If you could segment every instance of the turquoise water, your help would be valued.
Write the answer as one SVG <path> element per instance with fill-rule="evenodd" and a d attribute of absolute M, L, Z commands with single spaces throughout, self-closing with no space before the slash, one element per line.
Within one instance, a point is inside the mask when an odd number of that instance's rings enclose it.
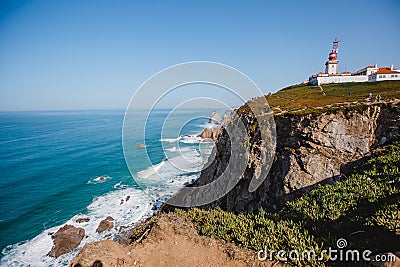
<path fill-rule="evenodd" d="M 17 266 L 65 266 L 77 252 L 70 253 L 55 260 L 45 255 L 51 248 L 51 239 L 48 233 L 56 230 L 65 223 L 76 224 L 75 219 L 81 217 L 89 217 L 92 221 L 78 226 L 85 227 L 87 237 L 83 243 L 103 238 L 94 231 L 99 221 L 109 215 L 115 217 L 117 226 L 126 225 L 152 214 L 152 208 L 156 200 L 169 195 L 181 187 L 184 182 L 194 180 L 199 173 L 187 174 L 168 165 L 163 147 L 172 154 L 187 151 L 191 155 L 199 149 L 199 142 L 193 135 L 201 132 L 206 123 L 211 110 L 195 110 L 175 113 L 168 127 L 161 138 L 161 128 L 169 110 L 156 110 L 150 115 L 146 130 L 146 140 L 142 140 L 138 137 L 137 144 L 146 143 L 146 149 L 131 148 L 129 152 L 135 161 L 133 174 L 138 177 L 152 178 L 155 174 L 154 170 L 148 163 L 146 152 L 151 161 L 163 175 L 162 180 L 152 180 L 153 189 L 142 190 L 132 178 L 125 162 L 121 141 L 121 136 L 124 113 L 123 109 L 109 111 L 62 111 L 40 112 L 0 112 L 0 247 L 2 251 L 0 264 L 6 266 L 13 264 Z M 179 130 L 182 122 L 193 117 L 198 117 L 185 125 L 180 131 L 178 141 L 172 130 L 175 124 Z M 148 115 L 143 111 L 137 111 L 137 120 L 143 120 Z M 128 194 L 132 199 L 121 204 Z M 159 183 L 161 189 L 154 187 Z M 178 146 L 182 151 L 175 151 Z M 166 136 L 171 138 L 163 140 Z"/>

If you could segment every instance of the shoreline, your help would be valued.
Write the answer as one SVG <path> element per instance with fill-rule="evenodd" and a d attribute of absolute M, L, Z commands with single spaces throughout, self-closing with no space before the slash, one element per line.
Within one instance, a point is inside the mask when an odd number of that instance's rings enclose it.
<path fill-rule="evenodd" d="M 1 266 L 15 263 L 22 264 L 29 264 L 29 262 L 35 262 L 40 266 L 46 266 L 53 264 L 67 266 L 69 261 L 73 259 L 86 244 L 98 241 L 111 239 L 120 243 L 124 243 L 128 242 L 131 236 L 132 230 L 139 227 L 147 222 L 157 215 L 161 207 L 165 201 L 165 196 L 161 196 L 153 200 L 141 189 L 134 187 L 121 185 L 122 180 L 113 185 L 113 190 L 94 198 L 89 205 L 85 208 L 85 212 L 76 214 L 70 218 L 64 223 L 45 229 L 30 239 L 26 240 L 6 246 L 2 251 L 0 261 Z M 82 227 L 86 229 L 85 236 L 76 249 L 55 259 L 46 256 L 55 244 L 52 241 L 51 236 L 66 225 L 71 225 L 78 228 Z M 104 208 L 94 207 L 100 205 L 99 201 L 103 201 L 105 206 L 111 201 L 114 208 L 110 210 L 117 210 L 129 204 L 130 208 L 127 208 L 124 217 L 130 218 L 129 222 L 123 223 L 111 212 L 103 212 L 110 209 L 110 207 Z M 115 229 L 100 234 L 94 233 L 101 221 L 110 215 L 115 218 Z M 85 184 L 93 186 L 113 182 L 113 178 L 106 174 L 89 179 Z M 132 215 L 129 210 L 135 211 L 135 208 L 144 205 L 140 203 L 149 203 L 138 210 L 144 209 L 140 213 L 140 217 L 136 222 L 134 217 L 138 217 L 138 213 Z M 192 184 L 194 180 L 198 179 L 199 173 L 195 179 L 189 177 L 188 182 L 182 183 L 181 187 L 187 186 L 184 184 Z M 140 195 L 139 199 L 135 200 L 135 194 L 130 191 L 136 192 Z M 40 247 L 40 250 L 31 249 L 34 247 Z M 29 251 L 27 255 L 22 251 Z M 176 186 L 179 181 L 174 181 Z M 147 200 L 140 201 L 143 197 Z M 90 217 L 86 222 L 84 219 Z M 147 170 L 149 168 L 144 168 L 143 171 Z M 125 201 L 128 196 L 129 201 Z M 88 231 L 87 227 L 91 228 Z"/>

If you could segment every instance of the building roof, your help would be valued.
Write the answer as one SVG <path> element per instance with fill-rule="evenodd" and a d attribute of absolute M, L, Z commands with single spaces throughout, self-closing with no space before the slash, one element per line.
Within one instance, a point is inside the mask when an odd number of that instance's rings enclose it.
<path fill-rule="evenodd" d="M 367 66 L 358 70 L 352 73 L 358 73 L 367 71 L 367 69 L 376 68 L 378 68 L 372 65 L 368 65 L 370 66 Z"/>
<path fill-rule="evenodd" d="M 345 71 L 345 72 L 340 73 L 342 74 L 351 74 L 351 72 Z"/>
<path fill-rule="evenodd" d="M 400 74 L 400 71 L 395 69 L 393 69 L 393 70 L 387 67 L 380 67 L 378 70 L 378 71 L 372 73 L 371 75 L 376 74 Z"/>
<path fill-rule="evenodd" d="M 378 68 L 380 69 L 376 72 L 374 73 L 381 74 L 399 74 L 399 71 L 394 71 L 397 69 L 390 70 L 392 69 L 385 67 L 381 67 L 383 68 Z"/>

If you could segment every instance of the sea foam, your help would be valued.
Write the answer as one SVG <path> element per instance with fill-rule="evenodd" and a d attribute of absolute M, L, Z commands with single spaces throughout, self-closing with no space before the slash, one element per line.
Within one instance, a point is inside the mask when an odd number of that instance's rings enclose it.
<path fill-rule="evenodd" d="M 199 176 L 198 167 L 202 165 L 207 157 L 207 153 L 202 155 L 195 147 L 185 147 L 180 149 L 181 155 L 167 159 L 153 166 L 151 166 L 137 173 L 138 181 L 139 185 L 144 185 L 144 190 L 137 188 L 131 188 L 119 189 L 125 187 L 120 181 L 113 186 L 116 190 L 95 198 L 93 200 L 84 213 L 75 215 L 69 220 L 65 224 L 53 227 L 44 231 L 29 241 L 19 243 L 6 247 L 2 252 L 4 256 L 0 261 L 0 266 L 67 266 L 73 258 L 82 248 L 86 243 L 104 239 L 106 234 L 111 234 L 111 239 L 118 233 L 118 229 L 122 226 L 128 226 L 154 215 L 154 206 L 157 210 L 164 201 L 170 197 L 187 183 L 191 183 Z M 47 256 L 53 245 L 51 234 L 67 224 L 85 228 L 85 236 L 78 248 L 71 252 L 63 255 L 56 259 L 51 257 Z M 100 234 L 96 232 L 99 222 L 108 216 L 112 216 L 115 220 L 115 228 Z M 89 180 L 88 183 L 99 183 L 112 178 L 108 176 L 101 176 Z M 89 222 L 78 223 L 75 221 L 80 218 L 90 218 Z"/>
<path fill-rule="evenodd" d="M 88 207 L 86 212 L 82 214 L 78 214 L 73 217 L 64 224 L 47 229 L 37 236 L 30 240 L 25 242 L 21 242 L 7 247 L 2 252 L 4 256 L 0 261 L 0 266 L 59 266 L 67 266 L 73 258 L 86 243 L 104 239 L 106 234 L 111 234 L 111 237 L 118 233 L 119 227 L 129 225 L 152 215 L 154 211 L 152 209 L 154 201 L 144 191 L 134 188 L 128 188 L 126 189 L 113 191 L 102 196 L 96 197 Z M 47 255 L 53 246 L 53 242 L 50 234 L 55 232 L 65 224 L 73 225 L 77 227 L 81 227 L 85 229 L 85 236 L 78 248 L 71 252 L 63 255 L 56 259 L 48 256 Z M 100 222 L 107 216 L 112 216 L 115 220 L 115 229 L 99 234 L 96 230 Z M 79 223 L 75 222 L 80 218 L 90 218 L 89 222 Z M 130 196 L 128 200 L 125 199 Z"/>

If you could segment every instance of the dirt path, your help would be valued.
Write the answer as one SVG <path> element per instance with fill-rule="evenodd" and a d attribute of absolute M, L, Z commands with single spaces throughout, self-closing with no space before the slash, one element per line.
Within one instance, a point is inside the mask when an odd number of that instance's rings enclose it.
<path fill-rule="evenodd" d="M 148 236 L 139 243 L 134 244 L 127 246 L 122 245 L 110 240 L 96 242 L 85 245 L 81 252 L 74 259 L 69 266 L 74 267 L 90 267 L 97 261 L 98 266 L 196 266 L 281 266 L 277 263 L 256 261 L 256 252 L 241 248 L 232 244 L 223 242 L 219 240 L 198 235 L 192 225 L 185 222 L 177 215 L 169 214 L 162 214 L 158 220 L 152 228 Z"/>
<path fill-rule="evenodd" d="M 317 86 L 320 88 L 320 89 L 323 95 L 327 95 L 326 94 L 322 86 L 320 85 Z"/>

